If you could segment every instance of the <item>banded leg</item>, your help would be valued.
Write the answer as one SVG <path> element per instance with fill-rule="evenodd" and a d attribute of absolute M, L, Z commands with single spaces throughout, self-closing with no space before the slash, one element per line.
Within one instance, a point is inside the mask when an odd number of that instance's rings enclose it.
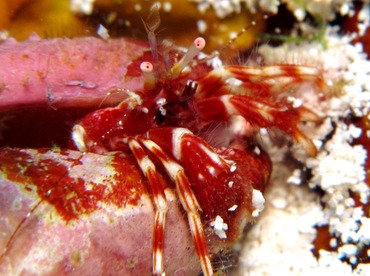
<path fill-rule="evenodd" d="M 153 275 L 158 276 L 163 275 L 164 271 L 164 249 L 166 216 L 168 208 L 166 196 L 164 191 L 165 189 L 165 183 L 161 175 L 157 171 L 154 164 L 149 158 L 147 154 L 143 148 L 138 141 L 131 139 L 128 144 L 136 159 L 142 171 L 149 182 L 152 195 L 156 212 L 155 213 L 155 218 L 153 238 Z"/>
<path fill-rule="evenodd" d="M 271 103 L 261 99 L 245 95 L 241 96 L 237 95 L 222 95 L 224 96 L 213 97 L 196 101 L 201 118 L 207 121 L 225 121 L 229 120 L 231 116 L 240 115 L 253 125 L 262 128 L 267 128 L 276 127 L 288 134 L 305 149 L 307 153 L 313 156 L 316 154 L 316 148 L 312 141 L 299 130 L 298 125 L 300 121 L 309 121 L 318 122 L 322 119 L 318 115 L 303 107 L 294 108 L 291 106 L 283 106 Z"/>
<path fill-rule="evenodd" d="M 201 263 L 203 274 L 207 276 L 209 275 L 213 275 L 213 271 L 208 251 L 208 247 L 206 241 L 201 219 L 199 214 L 200 206 L 193 192 L 189 181 L 185 173 L 184 168 L 180 165 L 159 146 L 156 143 L 149 139 L 141 137 L 137 137 L 138 141 L 144 145 L 163 165 L 167 173 L 175 183 L 177 192 L 181 203 L 187 214 L 190 229 L 197 253 Z"/>
<path fill-rule="evenodd" d="M 319 68 L 314 67 L 288 64 L 283 65 L 274 65 L 259 67 L 237 66 L 230 65 L 225 68 L 235 78 L 241 81 L 246 86 L 252 86 L 256 93 L 260 88 L 261 83 L 270 95 L 275 95 L 285 91 L 294 86 L 301 85 L 304 83 L 312 83 L 323 92 L 327 90 L 326 84 L 322 77 L 322 73 Z"/>
<path fill-rule="evenodd" d="M 197 94 L 197 98 L 206 98 L 218 95 L 232 94 L 237 95 L 248 95 L 270 97 L 275 97 L 281 93 L 293 87 L 301 85 L 305 83 L 312 83 L 322 92 L 327 92 L 328 88 L 323 79 L 320 69 L 314 67 L 294 65 L 279 65 L 258 67 L 248 66 L 240 66 L 232 65 L 221 67 L 212 71 L 206 76 L 198 81 L 199 88 Z M 230 79 L 235 79 L 239 81 L 233 90 L 229 88 L 231 84 Z"/>
<path fill-rule="evenodd" d="M 195 135 L 187 129 L 183 128 L 163 127 L 165 128 L 152 129 L 147 134 L 148 138 L 156 143 L 164 150 L 168 153 L 171 153 L 173 158 L 185 168 L 188 173 L 196 172 L 194 179 L 210 178 L 208 179 L 216 178 L 220 173 L 230 171 L 231 167 L 232 167 L 230 161 L 225 160 L 212 150 L 208 143 L 200 137 Z"/>

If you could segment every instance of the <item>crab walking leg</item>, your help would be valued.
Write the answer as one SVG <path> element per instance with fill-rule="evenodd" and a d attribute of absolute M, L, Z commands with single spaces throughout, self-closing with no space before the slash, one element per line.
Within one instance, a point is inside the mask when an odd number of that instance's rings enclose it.
<path fill-rule="evenodd" d="M 227 161 L 216 153 L 213 150 L 205 140 L 198 136 L 193 134 L 190 130 L 179 127 L 164 127 L 162 128 L 152 129 L 147 133 L 148 137 L 168 153 L 171 153 L 173 158 L 184 167 L 185 170 L 194 174 L 195 181 L 202 181 L 201 179 L 207 178 L 216 180 L 218 175 L 223 172 L 228 172 L 231 168 L 230 161 Z"/>
<path fill-rule="evenodd" d="M 302 107 L 295 108 L 287 106 L 282 107 L 277 104 L 271 103 L 245 95 L 241 96 L 233 95 L 222 95 L 224 96 L 214 97 L 197 101 L 197 105 L 202 119 L 209 121 L 213 120 L 222 121 L 227 121 L 231 116 L 240 115 L 244 117 L 251 125 L 260 127 L 261 128 L 267 128 L 276 127 L 288 134 L 304 148 L 309 155 L 313 156 L 316 154 L 316 148 L 312 141 L 301 132 L 298 127 L 298 123 L 301 121 L 311 121 L 318 122 L 321 118 L 314 113 Z"/>
<path fill-rule="evenodd" d="M 308 66 L 288 65 L 275 65 L 259 67 L 245 66 L 229 65 L 214 70 L 198 81 L 199 89 L 198 88 L 197 98 L 204 98 L 216 95 L 230 94 L 233 90 L 224 85 L 227 84 L 229 79 L 236 79 L 241 82 L 235 90 L 235 94 L 261 95 L 261 91 L 263 91 L 268 95 L 273 96 L 285 91 L 295 86 L 305 83 L 312 83 L 319 88 L 320 92 L 326 92 L 328 89 L 323 79 L 320 69 Z"/>
<path fill-rule="evenodd" d="M 321 70 L 315 67 L 291 65 L 290 63 L 285 65 L 275 65 L 259 67 L 235 66 L 236 65 L 225 66 L 225 70 L 228 70 L 234 78 L 246 83 L 264 83 L 269 85 L 270 93 L 275 94 L 286 90 L 295 85 L 301 84 L 305 82 L 312 82 L 323 91 L 326 85 L 321 75 Z"/>
<path fill-rule="evenodd" d="M 136 140 L 132 139 L 129 142 L 129 146 L 146 178 L 148 179 L 153 197 L 154 204 L 156 209 L 155 218 L 154 230 L 153 237 L 153 275 L 158 276 L 162 275 L 164 272 L 164 258 L 163 260 L 164 252 L 164 233 L 166 220 L 166 216 L 168 208 L 166 196 L 164 191 L 165 187 L 164 181 L 162 177 L 157 171 L 154 164 L 149 158 L 145 151 L 139 143 Z"/>
<path fill-rule="evenodd" d="M 167 154 L 153 141 L 142 137 L 138 137 L 138 140 L 151 152 L 160 160 L 171 179 L 175 182 L 180 201 L 187 214 L 190 228 L 198 256 L 201 262 L 202 270 L 205 276 L 213 275 L 213 271 L 208 251 L 208 248 L 199 212 L 201 209 L 199 204 L 191 188 L 191 186 L 182 166 L 180 165 Z"/>

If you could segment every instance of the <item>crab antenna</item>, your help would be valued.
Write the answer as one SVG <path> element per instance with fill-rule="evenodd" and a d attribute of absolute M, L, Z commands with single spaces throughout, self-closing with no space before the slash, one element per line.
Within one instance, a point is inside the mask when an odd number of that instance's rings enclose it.
<path fill-rule="evenodd" d="M 220 49 L 219 48 L 218 53 L 219 55 L 226 50 L 238 39 L 249 30 L 255 26 L 261 21 L 266 20 L 268 19 L 268 15 L 264 14 L 262 17 L 262 18 L 251 21 L 250 24 L 249 24 L 243 28 L 234 36 Z"/>
<path fill-rule="evenodd" d="M 156 64 L 158 60 L 158 54 L 156 37 L 155 32 L 158 28 L 160 25 L 161 20 L 160 19 L 159 10 L 159 6 L 158 4 L 154 4 L 148 16 L 145 21 L 143 20 L 142 20 L 148 36 L 148 40 L 150 47 L 152 51 L 154 61 L 155 61 Z"/>
<path fill-rule="evenodd" d="M 171 69 L 172 78 L 176 78 L 189 63 L 190 61 L 204 49 L 206 43 L 204 38 L 198 36 L 190 46 L 188 50 L 181 60 L 176 63 Z"/>
<path fill-rule="evenodd" d="M 149 62 L 145 61 L 140 64 L 140 68 L 143 73 L 144 79 L 144 89 L 149 90 L 153 89 L 154 88 L 156 83 L 156 78 L 153 69 L 153 64 Z"/>

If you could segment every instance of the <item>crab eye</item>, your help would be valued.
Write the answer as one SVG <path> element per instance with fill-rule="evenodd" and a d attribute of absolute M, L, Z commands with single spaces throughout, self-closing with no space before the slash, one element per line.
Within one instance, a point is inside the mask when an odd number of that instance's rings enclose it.
<path fill-rule="evenodd" d="M 200 51 L 204 49 L 206 43 L 204 38 L 200 37 L 197 37 L 193 42 L 186 53 L 179 62 L 178 62 L 171 68 L 172 78 L 176 78 L 189 63 L 194 57 L 200 53 Z"/>
<path fill-rule="evenodd" d="M 153 72 L 153 67 L 152 63 L 145 61 L 140 64 L 140 68 L 143 73 L 148 73 Z"/>
<path fill-rule="evenodd" d="M 199 37 L 194 40 L 194 44 L 196 48 L 196 49 L 200 50 L 200 51 L 204 49 L 206 43 L 204 38 L 200 37 Z"/>

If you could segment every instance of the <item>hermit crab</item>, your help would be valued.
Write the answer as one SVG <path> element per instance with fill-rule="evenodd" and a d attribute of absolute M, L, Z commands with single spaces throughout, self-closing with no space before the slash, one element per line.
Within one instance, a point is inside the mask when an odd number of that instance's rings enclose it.
<path fill-rule="evenodd" d="M 204 276 L 213 274 L 212 257 L 237 241 L 247 222 L 252 222 L 263 208 L 263 191 L 268 183 L 271 170 L 271 162 L 268 156 L 253 140 L 260 129 L 278 129 L 292 138 L 310 155 L 316 155 L 315 144 L 298 128 L 301 121 L 320 122 L 320 117 L 302 105 L 296 105 L 285 95 L 297 86 L 309 82 L 323 90 L 325 85 L 318 68 L 293 65 L 279 65 L 260 67 L 237 65 L 214 66 L 213 58 L 201 53 L 206 43 L 203 38 L 197 37 L 186 52 L 168 43 L 157 43 L 155 32 L 159 25 L 159 15 L 154 10 L 145 24 L 149 43 L 133 42 L 144 51 L 128 64 L 124 74 L 126 79 L 140 78 L 141 84 L 134 89 L 123 86 L 108 90 L 107 99 L 119 94 L 120 100 L 117 105 L 96 109 L 79 119 L 72 128 L 69 149 L 39 150 L 1 149 L 2 187 L 12 193 L 32 193 L 33 203 L 17 202 L 19 209 L 30 208 L 16 224 L 8 215 L 3 232 L 11 230 L 2 243 L 4 247 L 0 262 L 1 272 L 10 273 L 24 260 L 34 260 L 50 268 L 46 273 L 94 273 L 103 273 L 106 268 L 96 252 L 97 248 L 106 254 L 109 263 L 114 258 L 115 273 L 138 275 L 175 273 L 165 252 L 169 250 L 168 237 L 176 240 L 176 234 L 165 234 L 174 222 L 187 226 Z M 65 247 L 77 246 L 53 264 L 51 260 L 30 256 L 40 254 L 27 240 L 34 223 L 43 225 L 38 229 L 60 239 L 58 232 L 68 233 Z M 117 237 L 139 220 L 145 220 L 141 226 L 152 233 L 151 238 L 136 236 L 137 252 L 149 243 L 152 250 L 151 269 L 143 268 L 141 260 L 127 256 L 118 249 L 127 245 Z M 135 220 L 120 222 L 120 208 L 140 214 Z M 94 85 L 87 81 L 67 80 L 63 85 L 94 89 Z M 109 224 L 120 224 L 113 233 L 109 228 L 96 226 L 99 218 Z M 38 210 L 53 209 L 47 220 L 39 221 Z M 84 243 L 80 234 L 86 231 L 91 239 L 79 248 L 77 244 Z M 152 207 L 150 215 L 142 216 L 143 206 L 148 204 Z M 51 103 L 55 96 L 49 82 L 47 97 Z M 96 233 L 112 237 L 103 242 L 97 241 Z M 14 207 L 15 202 L 3 198 L 2 213 L 7 203 Z M 44 82 L 49 77 L 47 72 L 39 76 Z M 11 182 L 22 183 L 21 187 L 11 187 Z M 100 213 L 103 208 L 109 209 L 108 213 Z M 88 172 L 78 170 L 90 166 Z M 63 223 L 53 221 L 58 216 Z M 192 273 L 201 272 L 192 267 Z M 31 79 L 24 86 L 32 85 Z M 39 238 L 44 245 L 48 242 Z"/>

